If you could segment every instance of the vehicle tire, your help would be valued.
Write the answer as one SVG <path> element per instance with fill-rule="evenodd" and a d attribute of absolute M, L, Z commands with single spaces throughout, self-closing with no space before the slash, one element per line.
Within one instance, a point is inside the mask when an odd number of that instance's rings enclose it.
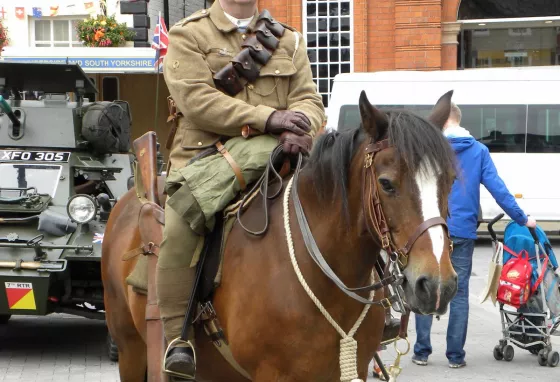
<path fill-rule="evenodd" d="M 558 364 L 560 360 L 560 356 L 558 352 L 556 351 L 551 351 L 548 355 L 548 365 L 551 367 L 556 367 Z"/>
<path fill-rule="evenodd" d="M 111 362 L 118 362 L 118 350 L 117 346 L 113 340 L 111 336 L 108 332 L 107 337 L 107 346 L 108 356 Z"/>
<path fill-rule="evenodd" d="M 513 360 L 514 356 L 514 350 L 513 346 L 508 344 L 504 347 L 503 352 L 504 360 L 509 362 L 509 361 Z"/>
<path fill-rule="evenodd" d="M 495 359 L 499 361 L 503 359 L 504 357 L 500 345 L 496 345 L 494 348 L 493 354 Z"/>
<path fill-rule="evenodd" d="M 541 349 L 538 354 L 538 362 L 540 366 L 545 366 L 547 365 L 547 361 L 548 355 L 546 349 Z"/>
<path fill-rule="evenodd" d="M 5 324 L 7 324 L 11 317 L 11 315 L 0 315 L 0 325 Z"/>

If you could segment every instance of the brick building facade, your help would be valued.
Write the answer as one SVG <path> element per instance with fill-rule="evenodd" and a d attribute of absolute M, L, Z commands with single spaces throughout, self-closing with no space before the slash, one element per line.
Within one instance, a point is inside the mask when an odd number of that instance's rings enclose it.
<path fill-rule="evenodd" d="M 342 72 L 366 72 L 388 70 L 426 70 L 457 69 L 457 49 L 459 28 L 456 22 L 460 0 L 355 0 L 351 1 L 283 0 L 258 0 L 259 9 L 269 9 L 276 18 L 295 27 L 303 33 L 307 43 L 314 74 L 319 90 L 327 105 L 332 81 L 335 75 Z"/>
<path fill-rule="evenodd" d="M 327 108 L 333 78 L 337 73 L 403 70 L 449 70 L 482 67 L 548 65 L 559 65 L 560 58 L 560 0 L 535 0 L 531 2 L 519 0 L 258 0 L 259 9 L 269 9 L 275 17 L 295 27 L 303 33 L 306 40 L 314 77 Z"/>

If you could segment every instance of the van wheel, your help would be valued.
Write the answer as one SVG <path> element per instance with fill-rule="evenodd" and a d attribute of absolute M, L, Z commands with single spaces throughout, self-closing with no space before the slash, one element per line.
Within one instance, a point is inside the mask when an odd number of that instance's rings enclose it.
<path fill-rule="evenodd" d="M 11 317 L 11 315 L 0 315 L 0 324 L 7 324 Z"/>

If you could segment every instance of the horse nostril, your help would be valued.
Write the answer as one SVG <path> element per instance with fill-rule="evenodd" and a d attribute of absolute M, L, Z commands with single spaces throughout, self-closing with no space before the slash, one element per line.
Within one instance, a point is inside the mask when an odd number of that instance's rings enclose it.
<path fill-rule="evenodd" d="M 415 291 L 418 296 L 422 298 L 429 298 L 430 295 L 429 280 L 426 276 L 421 276 L 417 279 L 415 287 Z"/>

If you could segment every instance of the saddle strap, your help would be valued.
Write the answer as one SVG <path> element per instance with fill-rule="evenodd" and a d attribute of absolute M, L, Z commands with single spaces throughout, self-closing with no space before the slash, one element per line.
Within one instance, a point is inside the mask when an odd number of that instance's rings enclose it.
<path fill-rule="evenodd" d="M 242 190 L 240 191 L 245 191 L 246 187 L 246 183 L 243 176 L 242 171 L 238 164 L 235 161 L 231 155 L 222 143 L 218 141 L 215 145 L 224 158 L 227 160 L 233 170 Z"/>

